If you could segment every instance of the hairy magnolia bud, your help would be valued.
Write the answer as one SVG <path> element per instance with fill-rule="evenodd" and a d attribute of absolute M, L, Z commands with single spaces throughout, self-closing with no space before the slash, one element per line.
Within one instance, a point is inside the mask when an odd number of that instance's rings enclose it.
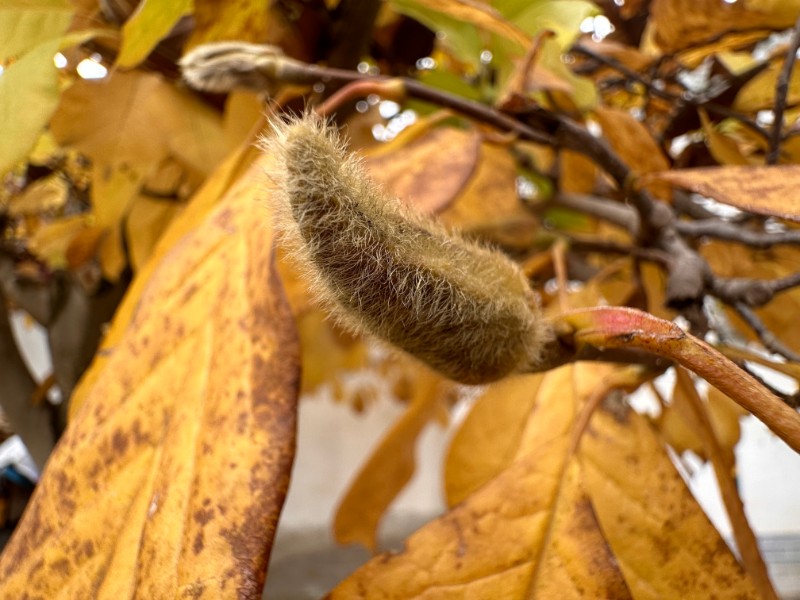
<path fill-rule="evenodd" d="M 278 184 L 278 224 L 293 251 L 307 271 L 320 297 L 347 326 L 381 337 L 455 380 L 472 384 L 493 381 L 511 373 L 524 371 L 537 362 L 549 332 L 541 317 L 538 297 L 530 288 L 516 265 L 502 254 L 450 234 L 439 225 L 410 212 L 395 199 L 384 194 L 368 177 L 359 160 L 346 152 L 337 134 L 318 117 L 310 115 L 287 122 L 273 123 L 273 132 L 262 144 L 276 162 L 274 177 Z"/>

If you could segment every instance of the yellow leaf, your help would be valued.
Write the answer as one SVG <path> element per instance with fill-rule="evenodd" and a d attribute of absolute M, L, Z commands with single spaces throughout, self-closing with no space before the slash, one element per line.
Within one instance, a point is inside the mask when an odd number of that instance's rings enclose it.
<path fill-rule="evenodd" d="M 0 77 L 0 129 L 3 133 L 3 142 L 0 146 L 0 176 L 8 171 L 32 149 L 58 103 L 59 94 L 57 70 L 52 60 L 59 47 L 60 39 L 53 39 L 41 43 L 25 54 L 21 58 L 5 68 Z"/>
<path fill-rule="evenodd" d="M 570 578 L 564 571 L 587 573 L 586 590 L 625 588 L 611 560 L 586 563 L 604 555 L 604 542 L 596 531 L 582 537 L 585 546 L 579 548 L 569 543 L 558 545 L 564 531 L 576 529 L 581 518 L 580 491 L 567 466 L 572 430 L 577 408 L 610 369 L 601 365 L 574 365 L 548 373 L 540 386 L 526 386 L 532 377 L 518 377 L 516 386 L 504 386 L 520 402 L 527 396 L 535 397 L 531 411 L 522 417 L 524 430 L 513 447 L 491 438 L 505 434 L 494 424 L 482 441 L 477 418 L 469 427 L 476 435 L 474 460 L 478 466 L 484 461 L 483 451 L 506 447 L 505 454 L 514 453 L 514 460 L 496 467 L 502 470 L 445 515 L 433 521 L 406 540 L 404 551 L 396 555 L 379 555 L 352 575 L 332 592 L 331 598 L 436 598 L 459 597 L 486 598 L 525 598 L 537 585 L 548 586 L 546 578 L 556 582 Z M 610 568 L 602 572 L 591 569 L 590 564 L 607 564 Z M 468 435 L 458 442 L 466 453 Z M 468 468 L 468 456 L 462 453 L 464 466 Z M 511 408 L 510 401 L 501 406 Z"/>
<path fill-rule="evenodd" d="M 117 71 L 108 78 L 101 80 L 81 80 L 74 83 L 62 96 L 61 103 L 51 121 L 51 129 L 56 139 L 61 145 L 74 147 L 96 161 L 105 162 L 112 158 L 115 162 L 139 165 L 158 163 L 171 154 L 186 166 L 202 174 L 208 174 L 223 156 L 221 119 L 214 111 L 186 92 L 179 90 L 155 74 L 140 72 L 125 73 Z"/>
<path fill-rule="evenodd" d="M 595 183 L 598 172 L 596 164 L 582 154 L 568 150 L 561 153 L 561 165 L 559 173 L 560 190 L 566 193 L 590 193 L 594 191 Z"/>
<path fill-rule="evenodd" d="M 594 116 L 602 127 L 604 136 L 623 161 L 624 161 L 639 175 L 648 173 L 668 170 L 670 165 L 663 153 L 651 134 L 643 124 L 631 115 L 629 111 L 599 106 L 594 110 Z M 661 198 L 668 198 L 672 195 L 668 186 L 662 185 L 653 187 L 653 192 Z"/>
<path fill-rule="evenodd" d="M 688 491 L 655 437 L 640 418 L 621 405 L 595 416 L 575 455 L 576 440 L 585 420 L 577 417 L 588 399 L 600 400 L 618 384 L 627 388 L 641 377 L 607 366 L 579 363 L 545 374 L 540 386 L 528 393 L 521 377 L 514 392 L 520 402 L 527 393 L 537 396 L 526 415 L 522 415 L 524 430 L 512 445 L 496 438 L 505 434 L 493 424 L 480 433 L 478 417 L 467 427 L 474 432 L 476 465 L 482 464 L 484 452 L 516 446 L 516 456 L 491 478 L 448 512 L 408 538 L 401 553 L 378 555 L 341 583 L 328 597 L 337 598 L 615 598 L 678 597 L 685 586 L 715 584 L 714 591 L 724 597 L 757 598 L 754 588 Z M 660 595 L 644 587 L 642 565 Z M 461 439 L 464 461 L 468 462 L 467 444 Z M 658 570 L 661 559 L 667 562 L 663 573 Z M 644 531 L 647 539 L 639 541 L 637 531 Z M 497 407 L 507 411 L 510 401 Z M 657 541 L 667 548 L 650 546 Z M 640 558 L 643 548 L 651 554 Z"/>
<path fill-rule="evenodd" d="M 721 165 L 748 165 L 750 162 L 740 148 L 735 139 L 723 133 L 719 128 L 714 126 L 710 121 L 705 110 L 700 109 L 699 113 L 708 148 L 713 158 Z"/>
<path fill-rule="evenodd" d="M 641 183 L 646 184 L 652 181 L 663 181 L 712 198 L 722 203 L 753 213 L 800 221 L 800 198 L 794 193 L 800 184 L 800 166 L 785 165 L 783 166 L 731 166 L 674 170 L 651 174 L 642 178 Z"/>
<path fill-rule="evenodd" d="M 657 426 L 665 442 L 674 448 L 676 452 L 681 453 L 688 450 L 693 452 L 702 459 L 707 459 L 702 442 L 693 428 L 688 424 L 675 403 L 686 402 L 677 391 L 673 393 L 671 405 L 666 407 L 658 421 Z"/>
<path fill-rule="evenodd" d="M 632 596 L 638 600 L 690 597 L 705 598 L 759 598 L 758 594 L 727 546 L 694 499 L 652 430 L 643 418 L 630 412 L 613 415 L 599 410 L 594 417 L 582 442 L 579 454 L 586 487 L 603 533 L 624 575 Z"/>
<path fill-rule="evenodd" d="M 253 130 L 263 118 L 264 110 L 264 102 L 260 95 L 252 91 L 246 90 L 233 90 L 228 96 L 225 106 L 223 125 L 226 147 L 233 149 L 253 134 Z"/>
<path fill-rule="evenodd" d="M 92 213 L 98 226 L 111 228 L 119 225 L 123 217 L 129 210 L 131 204 L 137 196 L 146 174 L 145 167 L 97 160 L 92 163 L 92 187 L 91 191 Z"/>
<path fill-rule="evenodd" d="M 138 196 L 131 205 L 129 214 L 125 220 L 125 237 L 133 270 L 138 272 L 153 253 L 159 239 L 174 217 L 182 211 L 182 206 L 173 201 L 156 200 L 145 196 Z"/>
<path fill-rule="evenodd" d="M 445 465 L 444 486 L 448 506 L 455 506 L 510 465 L 517 453 L 527 419 L 537 398 L 537 393 L 546 375 L 538 374 L 507 378 L 489 386 L 476 401 L 465 420 L 454 435 L 447 452 Z"/>
<path fill-rule="evenodd" d="M 83 382 L 84 402 L 50 460 L 27 511 L 0 559 L 0 592 L 7 597 L 33 596 L 117 599 L 135 592 L 147 598 L 260 598 L 278 515 L 287 489 L 294 448 L 296 396 L 299 379 L 297 345 L 292 319 L 273 266 L 272 241 L 267 215 L 254 196 L 263 190 L 250 178 L 247 192 L 232 192 L 153 272 L 132 320 L 92 383 Z"/>
<path fill-rule="evenodd" d="M 415 469 L 415 454 L 416 442 L 421 432 L 435 414 L 438 405 L 442 399 L 442 388 L 444 384 L 441 377 L 432 372 L 425 370 L 417 382 L 413 399 L 403 415 L 396 421 L 358 473 L 355 480 L 349 487 L 336 512 L 333 528 L 335 538 L 340 544 L 361 543 L 371 550 L 375 550 L 377 529 L 380 520 L 387 508 L 411 478 Z"/>
<path fill-rule="evenodd" d="M 715 388 L 711 386 L 708 391 L 707 403 L 708 413 L 718 444 L 732 460 L 734 447 L 739 443 L 741 431 L 740 426 L 740 418 L 748 414 L 745 410 L 727 396 Z"/>
<path fill-rule="evenodd" d="M 124 25 L 122 29 L 122 44 L 117 60 L 117 66 L 125 68 L 134 67 L 146 58 L 155 47 L 172 29 L 181 17 L 191 12 L 194 0 L 144 0 Z"/>
<path fill-rule="evenodd" d="M 743 566 L 750 576 L 761 597 L 770 600 L 778 600 L 769 578 L 767 568 L 760 554 L 756 538 L 747 520 L 735 480 L 735 461 L 732 451 L 723 447 L 718 440 L 718 432 L 714 429 L 707 406 L 699 396 L 689 373 L 680 367 L 676 367 L 676 387 L 681 389 L 686 401 L 677 406 L 683 417 L 702 441 L 704 453 L 714 468 L 722 499 L 732 526 L 734 538 Z"/>
<path fill-rule="evenodd" d="M 754 77 L 743 86 L 737 95 L 732 107 L 736 110 L 743 112 L 752 113 L 762 109 L 772 108 L 775 103 L 775 92 L 777 80 L 783 66 L 783 58 L 772 62 L 766 69 Z M 800 74 L 793 70 L 789 83 L 786 100 L 788 106 L 795 106 L 800 99 Z"/>
<path fill-rule="evenodd" d="M 74 11 L 67 0 L 5 0 L 0 8 L 0 65 L 12 58 L 18 58 L 40 44 L 59 38 L 67 29 L 71 21 Z"/>
<path fill-rule="evenodd" d="M 91 226 L 80 231 L 71 239 L 65 252 L 66 264 L 67 268 L 71 270 L 75 270 L 96 257 L 99 248 L 103 240 L 108 234 L 107 230 L 95 226 Z"/>
<path fill-rule="evenodd" d="M 577 458 L 572 457 L 565 469 L 548 533 L 528 597 L 562 599 L 606 598 L 620 600 L 631 598 L 631 593 L 606 542 L 583 482 L 582 470 Z"/>
<path fill-rule="evenodd" d="M 715 273 L 722 277 L 747 277 L 767 280 L 790 276 L 797 272 L 797 266 L 800 262 L 800 250 L 791 246 L 785 246 L 762 250 L 753 250 L 743 246 L 712 241 L 702 246 L 701 253 L 709 262 Z M 774 333 L 782 342 L 791 348 L 800 349 L 800 329 L 796 325 L 796 316 L 800 310 L 800 288 L 794 288 L 776 295 L 767 305 L 754 309 L 756 313 L 768 329 Z M 737 325 L 737 329 L 750 339 L 758 339 L 750 328 L 742 321 L 734 311 L 728 311 L 728 316 Z"/>
<path fill-rule="evenodd" d="M 475 170 L 458 196 L 439 216 L 444 224 L 477 236 L 492 243 L 509 247 L 517 245 L 530 248 L 530 237 L 536 235 L 538 228 L 536 220 L 518 199 L 516 188 L 517 170 L 514 158 L 505 147 L 483 142 L 480 146 Z"/>
<path fill-rule="evenodd" d="M 100 242 L 98 249 L 98 257 L 104 278 L 112 282 L 117 282 L 128 263 L 127 256 L 123 244 L 122 223 L 105 229 L 106 233 Z"/>
<path fill-rule="evenodd" d="M 338 376 L 365 364 L 367 351 L 362 341 L 343 331 L 332 322 L 322 310 L 309 310 L 296 317 L 300 335 L 303 360 L 302 385 L 303 394 L 313 392 L 320 384 L 334 382 Z"/>
<path fill-rule="evenodd" d="M 240 177 L 243 171 L 250 166 L 257 156 L 256 151 L 251 144 L 244 144 L 229 157 L 207 181 L 190 202 L 179 218 L 174 220 L 161 237 L 153 253 L 148 261 L 138 272 L 116 312 L 110 328 L 104 337 L 101 351 L 96 354 L 91 366 L 85 373 L 70 399 L 70 418 L 74 415 L 86 399 L 86 395 L 102 372 L 109 356 L 109 350 L 115 347 L 121 340 L 136 310 L 149 278 L 159 263 L 182 237 L 202 223 L 206 215 L 226 192 L 237 193 L 247 193 L 249 181 L 242 181 Z"/>
<path fill-rule="evenodd" d="M 186 50 L 205 43 L 230 40 L 258 43 L 268 43 L 270 30 L 275 25 L 270 22 L 278 18 L 273 10 L 271 0 L 194 0 L 195 9 L 193 13 L 195 25 L 192 35 L 186 45 Z"/>

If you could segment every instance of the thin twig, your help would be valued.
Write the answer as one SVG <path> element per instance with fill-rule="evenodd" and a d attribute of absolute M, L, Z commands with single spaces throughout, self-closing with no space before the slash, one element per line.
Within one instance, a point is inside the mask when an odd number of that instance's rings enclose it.
<path fill-rule="evenodd" d="M 582 44 L 578 43 L 571 48 L 571 51 L 580 53 L 597 61 L 611 68 L 625 76 L 626 79 L 643 85 L 651 95 L 673 102 L 677 102 L 682 101 L 680 97 L 665 90 L 653 82 L 645 78 L 638 73 L 632 70 L 614 58 L 606 56 L 593 50 Z"/>
<path fill-rule="evenodd" d="M 569 241 L 569 249 L 574 252 L 581 253 L 595 253 L 610 254 L 634 257 L 638 259 L 659 264 L 668 268 L 672 263 L 672 258 L 666 253 L 655 248 L 644 248 L 627 244 L 620 244 L 612 241 L 589 238 L 567 234 L 564 234 Z"/>
<path fill-rule="evenodd" d="M 740 316 L 756 334 L 766 349 L 787 359 L 794 362 L 800 362 L 800 355 L 783 344 L 765 325 L 750 307 L 743 303 L 736 303 L 733 307 Z"/>
<path fill-rule="evenodd" d="M 783 244 L 800 244 L 800 230 L 790 230 L 778 232 L 753 231 L 717 218 L 713 218 L 696 221 L 675 221 L 675 228 L 679 233 L 693 238 L 708 237 L 741 243 L 750 247 L 764 249 Z"/>
<path fill-rule="evenodd" d="M 619 202 L 593 195 L 562 192 L 553 197 L 554 203 L 562 207 L 577 211 L 581 213 L 595 217 L 624 229 L 634 237 L 638 235 L 639 229 L 639 218 L 637 213 L 628 206 Z"/>
<path fill-rule="evenodd" d="M 777 293 L 789 290 L 796 287 L 800 286 L 800 272 L 783 278 L 771 280 L 770 285 L 773 293 Z"/>
<path fill-rule="evenodd" d="M 797 53 L 800 48 L 800 16 L 796 21 L 783 66 L 776 83 L 773 130 L 769 140 L 769 149 L 766 159 L 766 164 L 772 165 L 777 163 L 779 158 L 784 113 L 786 108 L 787 98 L 792 72 L 797 58 Z"/>

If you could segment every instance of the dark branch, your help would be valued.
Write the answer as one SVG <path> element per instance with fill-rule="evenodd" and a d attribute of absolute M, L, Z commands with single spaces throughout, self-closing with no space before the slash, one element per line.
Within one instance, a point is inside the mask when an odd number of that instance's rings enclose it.
<path fill-rule="evenodd" d="M 756 334 L 766 349 L 787 359 L 794 362 L 800 362 L 800 355 L 783 344 L 765 325 L 750 307 L 742 303 L 738 303 L 733 306 L 739 315 Z"/>
<path fill-rule="evenodd" d="M 786 244 L 800 244 L 800 230 L 791 230 L 780 232 L 753 231 L 732 223 L 715 218 L 711 218 L 698 221 L 676 221 L 675 228 L 681 234 L 694 238 L 707 237 L 736 242 L 755 248 L 770 248 L 777 245 Z"/>
<path fill-rule="evenodd" d="M 792 36 L 789 45 L 783 67 L 777 80 L 775 95 L 775 101 L 773 113 L 774 117 L 773 127 L 769 141 L 769 149 L 766 159 L 767 164 L 777 164 L 779 157 L 782 138 L 783 119 L 786 106 L 790 80 L 796 60 L 797 53 L 800 48 L 800 16 L 795 24 Z"/>

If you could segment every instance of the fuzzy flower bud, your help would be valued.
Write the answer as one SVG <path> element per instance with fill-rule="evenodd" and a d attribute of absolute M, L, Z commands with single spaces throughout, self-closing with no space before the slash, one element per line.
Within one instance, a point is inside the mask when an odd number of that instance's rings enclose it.
<path fill-rule="evenodd" d="M 514 372 L 524 372 L 537 363 L 549 333 L 540 313 L 538 297 L 530 288 L 516 265 L 502 254 L 447 232 L 440 225 L 411 212 L 370 180 L 360 161 L 346 152 L 338 134 L 319 117 L 307 115 L 302 118 L 273 123 L 273 133 L 262 141 L 264 149 L 273 156 L 277 188 L 277 224 L 293 254 L 305 269 L 316 293 L 340 320 L 349 327 L 385 339 L 454 380 L 473 384 L 489 382 Z"/>

